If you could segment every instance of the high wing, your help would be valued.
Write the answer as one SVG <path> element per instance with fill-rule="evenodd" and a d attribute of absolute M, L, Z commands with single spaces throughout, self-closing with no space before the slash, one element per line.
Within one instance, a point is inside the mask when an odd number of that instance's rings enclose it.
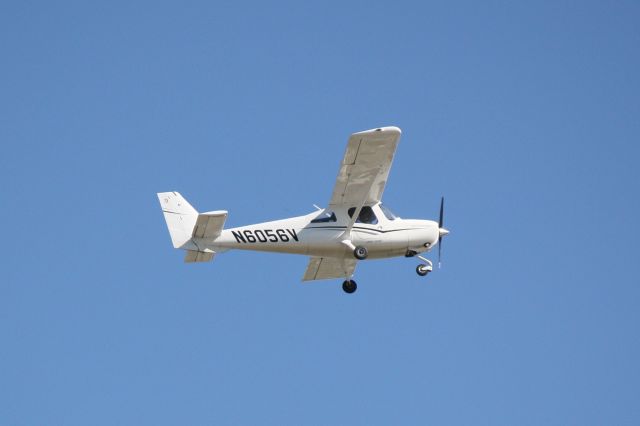
<path fill-rule="evenodd" d="M 338 278 L 347 278 L 352 276 L 356 266 L 356 259 L 350 258 L 343 258 L 311 257 L 303 278 L 303 281 L 307 281 Z"/>
<path fill-rule="evenodd" d="M 351 134 L 345 153 L 330 202 L 330 206 L 358 206 L 374 204 L 381 200 L 398 142 L 402 131 L 396 127 L 385 127 Z"/>

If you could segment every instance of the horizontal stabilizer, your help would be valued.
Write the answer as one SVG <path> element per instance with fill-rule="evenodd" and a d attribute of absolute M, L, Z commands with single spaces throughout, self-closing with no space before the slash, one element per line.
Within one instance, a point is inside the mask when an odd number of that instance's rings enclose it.
<path fill-rule="evenodd" d="M 303 277 L 303 281 L 307 281 L 340 278 L 349 278 L 352 276 L 356 266 L 357 261 L 353 258 L 338 258 L 316 257 L 311 257 L 307 268 Z"/>
<path fill-rule="evenodd" d="M 210 212 L 202 213 L 198 215 L 192 234 L 192 238 L 214 239 L 218 237 L 221 233 L 228 214 L 228 211 L 214 211 Z"/>
<path fill-rule="evenodd" d="M 185 263 L 207 262 L 212 260 L 215 252 L 209 250 L 205 252 L 193 250 L 187 250 L 184 260 Z"/>

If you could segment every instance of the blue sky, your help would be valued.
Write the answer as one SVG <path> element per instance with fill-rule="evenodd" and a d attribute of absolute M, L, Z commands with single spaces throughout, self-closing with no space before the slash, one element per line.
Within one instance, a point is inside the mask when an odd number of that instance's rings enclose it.
<path fill-rule="evenodd" d="M 0 425 L 337 424 L 639 424 L 640 288 L 635 270 L 639 239 L 640 7 L 637 2 L 565 2 L 332 2 L 314 3 L 20 2 L 0 5 L 0 169 L 4 244 L 0 248 Z M 385 125 L 404 129 L 384 199 L 402 217 L 437 218 L 439 196 L 446 195 L 446 225 L 452 232 L 444 242 L 444 268 L 423 279 L 415 275 L 415 259 L 362 262 L 356 272 L 358 293 L 343 295 L 339 280 L 301 284 L 305 257 L 230 251 L 205 265 L 186 265 L 171 245 L 155 192 L 178 190 L 200 211 L 227 209 L 229 227 L 306 213 L 328 201 L 349 133 Z"/>

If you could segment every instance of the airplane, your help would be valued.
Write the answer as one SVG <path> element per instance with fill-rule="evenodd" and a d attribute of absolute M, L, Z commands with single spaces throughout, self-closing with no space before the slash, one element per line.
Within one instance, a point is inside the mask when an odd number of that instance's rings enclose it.
<path fill-rule="evenodd" d="M 325 209 L 315 206 L 317 210 L 306 215 L 227 229 L 223 228 L 229 212 L 222 210 L 199 213 L 177 191 L 157 193 L 174 248 L 186 250 L 184 263 L 210 262 L 216 254 L 235 249 L 308 255 L 309 262 L 302 280 L 344 279 L 342 286 L 344 292 L 351 294 L 358 288 L 353 276 L 358 261 L 396 257 L 416 257 L 424 262 L 415 267 L 417 274 L 424 277 L 433 270 L 433 263 L 421 255 L 438 245 L 438 259 L 440 263 L 442 240 L 449 232 L 444 226 L 444 197 L 441 198 L 438 222 L 430 220 L 402 219 L 382 204 L 381 200 L 401 133 L 400 128 L 391 126 L 372 129 L 352 134 L 349 138 L 330 201 Z"/>

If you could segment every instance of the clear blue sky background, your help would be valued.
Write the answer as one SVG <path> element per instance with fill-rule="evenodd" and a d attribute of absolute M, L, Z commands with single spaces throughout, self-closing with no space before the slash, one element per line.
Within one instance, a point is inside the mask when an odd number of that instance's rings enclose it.
<path fill-rule="evenodd" d="M 0 7 L 0 121 L 3 243 L 0 249 L 0 425 L 406 424 L 515 425 L 640 424 L 640 283 L 638 278 L 640 97 L 640 5 L 633 1 L 469 2 L 172 3 L 160 2 L 4 2 Z M 181 253 L 172 249 L 155 193 L 178 189 L 201 211 L 227 208 L 229 227 L 305 213 L 328 201 L 349 133 L 383 125 L 398 125 L 404 131 L 384 198 L 402 217 L 437 218 L 439 196 L 446 195 L 446 223 L 452 232 L 444 244 L 444 268 L 423 279 L 415 275 L 415 258 L 365 262 L 357 268 L 358 293 L 343 295 L 339 280 L 301 284 L 306 257 L 229 251 L 210 264 L 184 265 Z"/>

